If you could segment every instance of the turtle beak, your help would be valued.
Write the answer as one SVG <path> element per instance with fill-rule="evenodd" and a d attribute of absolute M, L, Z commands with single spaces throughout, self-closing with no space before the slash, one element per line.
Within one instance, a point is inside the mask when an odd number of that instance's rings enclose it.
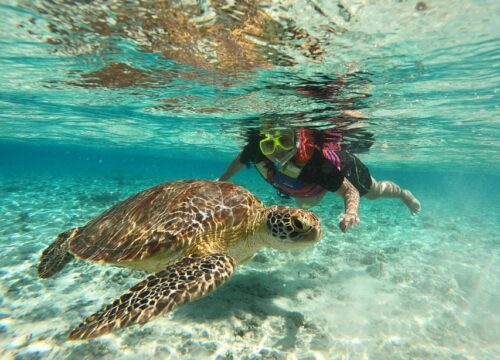
<path fill-rule="evenodd" d="M 295 237 L 301 242 L 307 243 L 311 242 L 315 243 L 321 240 L 322 234 L 322 230 L 320 224 L 320 220 L 313 213 L 309 213 L 311 217 L 310 222 L 305 222 L 296 217 L 292 218 L 291 224 L 294 230 L 291 235 L 292 239 Z"/>
<path fill-rule="evenodd" d="M 322 231 L 320 227 L 311 227 L 306 231 L 302 230 L 299 235 L 295 236 L 295 238 L 292 234 L 291 239 L 298 243 L 302 243 L 305 245 L 311 245 L 320 241 L 322 237 Z"/>
<path fill-rule="evenodd" d="M 320 241 L 322 237 L 322 232 L 321 228 L 312 227 L 309 231 L 309 232 L 303 235 L 303 237 L 304 239 L 315 243 Z"/>

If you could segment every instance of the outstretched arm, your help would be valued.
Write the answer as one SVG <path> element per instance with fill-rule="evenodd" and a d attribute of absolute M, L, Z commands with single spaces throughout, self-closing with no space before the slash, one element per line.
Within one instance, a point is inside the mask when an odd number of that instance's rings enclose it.
<path fill-rule="evenodd" d="M 336 191 L 337 195 L 338 195 L 344 199 L 345 211 L 340 220 L 339 225 L 340 229 L 345 232 L 355 225 L 359 223 L 358 213 L 360 197 L 359 192 L 346 177 L 343 182 L 339 189 Z"/>
<path fill-rule="evenodd" d="M 244 165 L 241 161 L 241 154 L 240 154 L 232 161 L 225 171 L 217 180 L 221 181 L 225 181 L 228 180 L 238 172 Z"/>

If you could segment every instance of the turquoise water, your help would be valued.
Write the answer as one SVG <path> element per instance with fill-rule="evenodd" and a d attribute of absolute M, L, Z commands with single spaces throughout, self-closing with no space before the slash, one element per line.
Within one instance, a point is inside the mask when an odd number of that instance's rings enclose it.
<path fill-rule="evenodd" d="M 8 359 L 156 358 L 193 359 L 487 359 L 500 358 L 500 268 L 499 264 L 500 202 L 500 137 L 498 88 L 500 81 L 500 7 L 496 1 L 256 2 L 209 3 L 121 2 L 0 2 L 0 355 Z M 162 182 L 190 178 L 215 179 L 244 145 L 244 131 L 270 121 L 288 126 L 338 130 L 343 136 L 342 145 L 355 150 L 377 180 L 389 179 L 412 191 L 422 203 L 422 213 L 412 217 L 404 205 L 394 200 L 361 201 L 360 225 L 343 235 L 337 225 L 343 202 L 331 193 L 314 210 L 322 220 L 325 236 L 315 247 L 297 251 L 262 250 L 217 291 L 142 326 L 133 326 L 90 341 L 66 341 L 69 330 L 145 276 L 140 271 L 76 261 L 48 280 L 39 280 L 35 270 L 41 252 L 60 232 L 85 223 L 125 197 Z M 266 205 L 294 202 L 282 198 L 252 169 L 244 169 L 232 179 L 255 193 Z"/>

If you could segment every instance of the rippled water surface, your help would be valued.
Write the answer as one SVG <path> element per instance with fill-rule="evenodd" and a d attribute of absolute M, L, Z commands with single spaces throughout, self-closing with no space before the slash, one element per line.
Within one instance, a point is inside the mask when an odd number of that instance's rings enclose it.
<path fill-rule="evenodd" d="M 500 277 L 499 248 L 500 118 L 498 89 L 500 81 L 500 6 L 498 1 L 233 1 L 2 1 L 0 8 L 0 356 L 18 359 L 39 358 L 306 359 L 489 359 L 500 357 Z M 314 248 L 290 252 L 263 249 L 216 292 L 147 323 L 87 341 L 66 341 L 69 330 L 145 276 L 141 272 L 112 266 L 73 261 L 52 279 L 40 280 L 35 272 L 40 254 L 60 232 L 82 225 L 125 197 L 161 182 L 190 178 L 216 179 L 244 144 L 246 132 L 263 126 L 306 128 L 333 133 L 341 146 L 359 155 L 376 179 L 390 179 L 413 191 L 423 205 L 420 215 L 412 216 L 400 202 L 387 199 L 372 202 L 362 199 L 359 226 L 344 235 L 336 226 L 343 202 L 330 193 L 314 210 L 321 218 L 326 235 Z M 250 168 L 232 179 L 251 190 L 268 205 L 293 202 L 279 196 Z"/>

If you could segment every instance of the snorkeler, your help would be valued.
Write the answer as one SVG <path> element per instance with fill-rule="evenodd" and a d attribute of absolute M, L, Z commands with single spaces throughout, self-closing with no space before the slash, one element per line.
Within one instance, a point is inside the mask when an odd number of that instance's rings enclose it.
<path fill-rule="evenodd" d="M 419 202 L 411 192 L 390 181 L 376 181 L 370 174 L 369 170 L 356 156 L 345 150 L 339 150 L 338 144 L 326 141 L 321 143 L 318 139 L 314 139 L 313 132 L 308 129 L 303 128 L 296 130 L 292 129 L 276 130 L 261 130 L 250 135 L 247 143 L 243 150 L 231 163 L 218 180 L 223 181 L 228 180 L 246 165 L 254 164 L 256 168 L 265 180 L 281 192 L 293 196 L 299 206 L 307 208 L 317 205 L 328 191 L 334 192 L 344 200 L 345 212 L 339 217 L 339 227 L 344 233 L 360 222 L 358 214 L 360 197 L 364 196 L 371 200 L 383 197 L 390 198 L 400 198 L 413 214 L 420 212 L 421 206 Z"/>

